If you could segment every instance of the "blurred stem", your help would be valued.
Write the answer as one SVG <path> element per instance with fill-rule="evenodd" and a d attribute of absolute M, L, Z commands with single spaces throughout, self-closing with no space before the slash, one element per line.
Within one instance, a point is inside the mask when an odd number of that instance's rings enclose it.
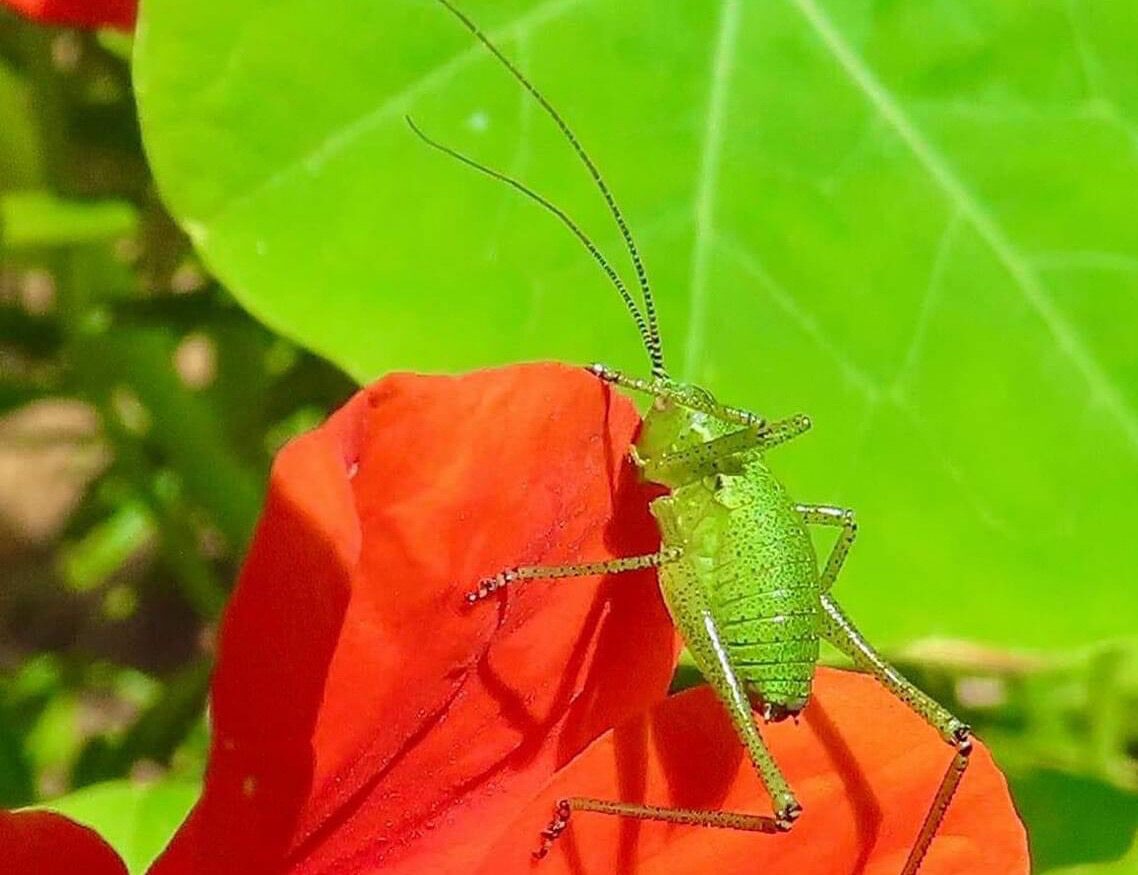
<path fill-rule="evenodd" d="M 134 440 L 144 439 L 163 454 L 162 467 L 174 468 L 182 479 L 187 497 L 208 510 L 233 550 L 244 549 L 260 506 L 260 483 L 231 450 L 222 423 L 206 399 L 189 391 L 179 380 L 172 363 L 177 343 L 171 333 L 163 328 L 127 329 L 113 325 L 107 331 L 89 332 L 76 339 L 75 349 L 78 374 L 110 421 L 119 419 L 121 411 L 114 406 L 114 392 L 121 388 L 135 394 L 149 422 Z"/>
<path fill-rule="evenodd" d="M 1122 705 L 1125 697 L 1122 680 L 1122 670 L 1127 660 L 1125 652 L 1119 648 L 1111 648 L 1091 657 L 1088 674 L 1088 712 L 1090 721 L 1088 751 L 1090 761 L 1088 765 L 1093 772 L 1117 781 L 1122 779 L 1127 771 L 1121 755 L 1125 745 L 1125 724 Z"/>
<path fill-rule="evenodd" d="M 100 738 L 85 748 L 72 772 L 72 786 L 78 787 L 128 774 L 135 763 L 148 761 L 167 767 L 173 755 L 199 717 L 207 696 L 211 667 L 209 660 L 202 657 L 166 682 L 158 699 L 144 711 L 123 736 L 112 742 Z"/>
<path fill-rule="evenodd" d="M 99 409 L 103 432 L 110 441 L 117 469 L 121 470 L 160 528 L 159 550 L 188 602 L 203 618 L 216 618 L 226 600 L 226 590 L 216 578 L 208 561 L 201 556 L 196 533 L 181 505 L 156 490 L 153 461 L 148 456 L 142 438 L 125 429 L 112 405 L 111 393 L 118 380 L 137 376 L 148 400 L 158 398 L 161 420 L 158 424 L 174 447 L 173 459 L 191 457 L 186 465 L 200 470 L 223 452 L 218 448 L 195 455 L 192 445 L 220 445 L 219 429 L 180 409 L 179 401 L 189 393 L 176 381 L 167 347 L 173 349 L 172 341 L 131 351 L 131 338 L 109 342 L 113 328 L 101 327 L 100 310 L 76 262 L 77 256 L 71 251 L 53 253 L 49 258 L 56 281 L 64 343 L 63 355 L 70 360 L 71 382 Z M 222 524 L 228 537 L 241 547 L 250 529 L 256 506 L 256 487 L 235 460 L 223 459 L 216 467 L 219 477 L 198 476 L 205 487 L 205 503 Z M 124 362 L 106 354 L 115 349 L 123 351 Z"/>
<path fill-rule="evenodd" d="M 217 618 L 228 596 L 226 590 L 216 578 L 208 561 L 202 557 L 194 529 L 179 505 L 154 482 L 150 467 L 137 441 L 119 425 L 111 412 L 103 409 L 104 428 L 114 447 L 116 467 L 130 483 L 153 516 L 161 534 L 158 545 L 162 559 L 173 574 L 183 596 L 199 616 L 208 619 Z"/>

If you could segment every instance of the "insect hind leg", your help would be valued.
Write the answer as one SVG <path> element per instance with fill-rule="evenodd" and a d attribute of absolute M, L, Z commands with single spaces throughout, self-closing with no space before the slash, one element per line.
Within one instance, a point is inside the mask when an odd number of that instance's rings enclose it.
<path fill-rule="evenodd" d="M 940 733 L 943 740 L 954 748 L 954 754 L 940 783 L 900 875 L 916 875 L 967 768 L 972 747 L 972 734 L 970 728 L 909 681 L 879 655 L 860 633 L 830 595 L 823 593 L 821 599 L 823 610 L 823 635 L 858 666 L 874 675 L 880 683 Z"/>
<path fill-rule="evenodd" d="M 742 679 L 731 662 L 716 627 L 709 620 L 710 606 L 691 569 L 680 563 L 671 576 L 669 601 L 678 626 L 698 666 L 722 705 L 751 764 L 770 797 L 773 811 L 771 815 L 651 805 L 586 797 L 572 797 L 558 801 L 552 822 L 542 833 L 542 843 L 535 856 L 544 856 L 567 827 L 573 812 L 587 812 L 670 823 L 764 833 L 788 832 L 802 811 L 802 807 L 759 732 Z"/>
<path fill-rule="evenodd" d="M 666 807 L 582 797 L 571 797 L 556 802 L 552 821 L 541 834 L 541 844 L 533 853 L 535 860 L 545 857 L 568 826 L 573 811 L 587 812 L 684 825 L 737 830 L 770 834 L 788 832 L 791 828 L 801 809 L 793 808 L 782 818 L 738 812 Z"/>

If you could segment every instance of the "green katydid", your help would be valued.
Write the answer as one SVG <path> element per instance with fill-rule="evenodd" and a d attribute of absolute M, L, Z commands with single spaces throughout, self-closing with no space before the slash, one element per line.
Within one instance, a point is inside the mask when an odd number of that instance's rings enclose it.
<path fill-rule="evenodd" d="M 872 675 L 933 727 L 954 752 L 900 875 L 916 874 L 966 769 L 971 748 L 971 729 L 907 680 L 864 639 L 830 593 L 857 532 L 853 511 L 832 506 L 796 503 L 765 463 L 765 452 L 809 430 L 810 420 L 801 415 L 770 422 L 751 412 L 718 403 L 706 389 L 668 377 L 650 285 L 631 233 L 602 175 L 561 116 L 529 80 L 464 13 L 447 0 L 437 0 L 486 47 L 555 122 L 592 177 L 620 231 L 637 275 L 643 310 L 598 247 L 564 211 L 517 180 L 430 138 L 408 117 L 411 128 L 426 144 L 518 190 L 556 216 L 583 244 L 617 290 L 635 322 L 651 364 L 651 377 L 638 379 L 598 364 L 587 369 L 603 381 L 649 395 L 653 400 L 631 453 L 643 479 L 671 489 L 650 505 L 661 532 L 661 550 L 651 554 L 574 565 L 514 567 L 482 580 L 467 599 L 474 604 L 518 581 L 618 573 L 648 567 L 657 568 L 664 600 L 696 663 L 726 709 L 737 734 L 773 803 L 773 815 L 671 808 L 619 801 L 577 797 L 560 800 L 535 856 L 544 856 L 567 826 L 572 812 L 588 812 L 701 826 L 771 833 L 789 832 L 802 809 L 757 729 L 755 712 L 768 723 L 796 715 L 806 706 L 823 637 Z M 840 528 L 839 539 L 820 570 L 807 525 Z"/>

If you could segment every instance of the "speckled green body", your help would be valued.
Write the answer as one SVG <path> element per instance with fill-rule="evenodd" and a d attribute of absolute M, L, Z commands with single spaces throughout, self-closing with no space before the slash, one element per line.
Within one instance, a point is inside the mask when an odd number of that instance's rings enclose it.
<path fill-rule="evenodd" d="M 756 449 L 717 460 L 698 460 L 661 474 L 645 465 L 643 475 L 670 488 L 671 494 L 653 501 L 651 509 L 660 526 L 663 547 L 682 547 L 682 558 L 658 570 L 665 601 L 699 668 L 712 679 L 726 660 L 743 683 L 748 700 L 773 719 L 800 711 L 808 700 L 819 651 L 821 612 L 818 562 L 803 517 Z M 637 456 L 648 459 L 698 445 L 738 429 L 708 414 L 665 403 L 648 413 L 637 446 Z"/>

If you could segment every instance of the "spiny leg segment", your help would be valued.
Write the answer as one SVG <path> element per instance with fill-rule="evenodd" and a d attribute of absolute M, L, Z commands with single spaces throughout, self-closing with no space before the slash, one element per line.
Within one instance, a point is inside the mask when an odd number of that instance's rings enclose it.
<path fill-rule="evenodd" d="M 533 853 L 534 859 L 541 859 L 548 854 L 556 840 L 568 826 L 573 811 L 590 812 L 677 824 L 774 834 L 787 831 L 788 825 L 774 817 L 735 812 L 674 808 L 619 802 L 582 797 L 571 797 L 557 801 L 554 807 L 554 815 L 551 822 L 541 833 L 541 844 Z"/>
<path fill-rule="evenodd" d="M 481 579 L 476 590 L 466 594 L 467 603 L 473 604 L 501 590 L 514 581 L 532 579 L 545 579 L 588 576 L 624 572 L 663 565 L 678 560 L 683 554 L 682 547 L 666 547 L 658 552 L 589 563 L 571 564 L 551 566 L 521 566 L 505 570 L 493 576 Z"/>
<path fill-rule="evenodd" d="M 681 468 L 718 470 L 722 462 L 750 450 L 764 451 L 799 436 L 809 429 L 811 424 L 809 418 L 803 415 L 798 415 L 759 426 L 741 429 L 683 449 L 641 462 L 647 478 L 658 482 L 668 469 Z"/>
<path fill-rule="evenodd" d="M 827 592 L 831 589 L 856 538 L 857 524 L 854 510 L 825 505 L 797 504 L 796 508 L 802 515 L 805 521 L 810 524 L 835 527 L 841 527 L 843 531 L 832 550 L 820 577 L 820 581 L 822 592 Z"/>
<path fill-rule="evenodd" d="M 586 370 L 606 382 L 634 391 L 642 392 L 658 398 L 666 399 L 687 407 L 711 414 L 728 423 L 735 424 L 748 428 L 763 429 L 766 424 L 765 420 L 756 414 L 743 409 L 715 403 L 703 406 L 693 405 L 690 399 L 684 397 L 659 378 L 647 379 L 627 375 L 600 363 L 596 363 L 586 366 Z"/>
<path fill-rule="evenodd" d="M 947 811 L 967 767 L 972 748 L 971 729 L 908 680 L 884 660 L 864 638 L 829 594 L 823 593 L 821 599 L 823 610 L 823 635 L 858 666 L 872 674 L 892 693 L 940 733 L 942 737 L 955 751 L 900 875 L 915 875 Z"/>

